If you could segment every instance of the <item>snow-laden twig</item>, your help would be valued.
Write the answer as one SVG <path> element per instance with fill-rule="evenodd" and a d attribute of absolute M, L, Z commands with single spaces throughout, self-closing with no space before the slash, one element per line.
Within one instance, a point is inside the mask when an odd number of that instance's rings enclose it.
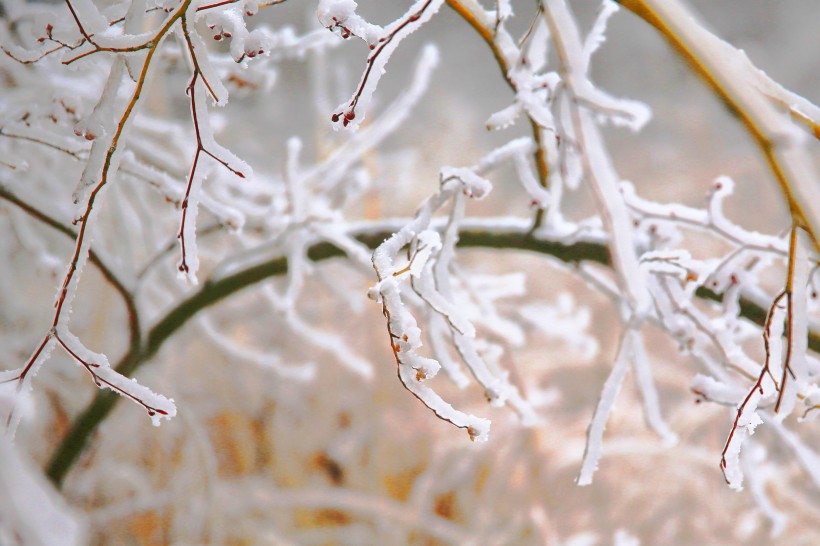
<path fill-rule="evenodd" d="M 401 296 L 400 284 L 403 279 L 409 279 L 411 286 L 427 305 L 446 320 L 450 327 L 455 349 L 484 390 L 488 401 L 498 405 L 507 403 L 519 413 L 525 423 L 533 424 L 538 420 L 531 407 L 507 378 L 506 372 L 492 371 L 480 354 L 475 342 L 475 329 L 456 306 L 456 300 L 450 281 L 450 271 L 458 238 L 458 230 L 463 214 L 463 197 L 484 198 L 489 192 L 492 186 L 481 176 L 505 160 L 524 161 L 529 150 L 526 139 L 519 139 L 493 151 L 472 168 L 444 168 L 441 172 L 441 189 L 423 204 L 413 221 L 406 225 L 376 249 L 373 256 L 373 262 L 379 281 L 371 291 L 371 297 L 382 302 L 392 346 L 403 382 L 415 394 L 416 384 L 407 385 L 410 369 L 415 369 L 417 382 L 431 377 L 441 368 L 437 361 L 417 355 L 416 350 L 421 346 L 420 334 L 414 317 L 408 310 Z M 444 230 L 444 239 L 435 231 L 431 231 L 432 214 L 452 199 L 452 209 Z M 400 267 L 396 262 L 398 252 L 408 243 L 410 247 L 407 266 Z M 472 426 L 469 417 L 458 415 L 456 425 L 468 429 Z M 543 193 L 546 200 L 549 194 L 539 186 L 525 184 L 525 190 Z M 438 400 L 427 398 L 437 405 Z M 424 391 L 428 397 L 433 391 Z"/>
<path fill-rule="evenodd" d="M 642 339 L 637 335 L 633 341 L 633 364 L 636 382 L 642 399 L 645 419 L 649 427 L 656 432 L 666 446 L 670 446 L 678 443 L 678 438 L 661 414 L 659 398 L 652 372 L 649 359 Z"/>
<path fill-rule="evenodd" d="M 643 273 L 639 268 L 633 241 L 633 230 L 628 211 L 618 188 L 620 181 L 607 153 L 598 127 L 588 105 L 625 113 L 633 129 L 640 128 L 648 119 L 648 112 L 630 101 L 617 101 L 604 95 L 593 86 L 588 78 L 589 60 L 584 54 L 581 38 L 576 24 L 563 0 L 540 4 L 555 44 L 563 83 L 570 95 L 571 121 L 584 170 L 595 193 L 603 221 L 611 236 L 610 246 L 619 280 L 628 298 L 628 314 L 643 315 L 649 311 L 650 302 Z"/>
<path fill-rule="evenodd" d="M 358 4 L 352 0 L 323 0 L 320 4 L 318 15 L 321 22 L 331 30 L 338 30 L 343 38 L 355 35 L 362 37 L 368 44 L 371 51 L 369 55 L 360 81 L 351 99 L 338 106 L 332 117 L 334 127 L 338 127 L 338 123 L 353 130 L 358 128 L 368 111 L 371 99 L 390 57 L 403 39 L 429 21 L 440 8 L 445 0 L 417 0 L 404 15 L 382 28 L 369 24 L 354 12 Z"/>
<path fill-rule="evenodd" d="M 381 302 L 387 323 L 388 334 L 402 384 L 441 418 L 467 430 L 471 439 L 485 441 L 489 430 L 489 421 L 460 412 L 445 402 L 431 389 L 421 382 L 435 375 L 440 366 L 436 361 L 422 356 L 416 352 L 421 346 L 421 332 L 402 299 L 400 285 L 403 278 L 420 276 L 432 252 L 441 249 L 441 239 L 437 233 L 428 229 L 432 214 L 451 198 L 456 191 L 472 197 L 483 198 L 492 188 L 487 181 L 474 175 L 460 179 L 453 176 L 442 179 L 441 189 L 424 203 L 414 220 L 380 245 L 373 254 L 373 264 L 379 282 L 370 291 L 370 297 Z M 411 256 L 408 264 L 402 267 L 397 264 L 399 250 L 411 243 Z"/>
<path fill-rule="evenodd" d="M 603 436 L 607 422 L 621 388 L 624 377 L 629 367 L 629 362 L 634 356 L 634 345 L 638 339 L 639 333 L 631 328 L 626 328 L 622 334 L 614 364 L 610 373 L 604 385 L 593 416 L 587 431 L 587 440 L 581 469 L 575 483 L 581 486 L 591 485 L 594 472 L 598 469 L 599 462 L 603 452 Z"/>
<path fill-rule="evenodd" d="M 127 378 L 112 369 L 105 355 L 91 351 L 82 344 L 79 339 L 64 327 L 60 325 L 53 334 L 56 341 L 71 357 L 88 372 L 97 386 L 101 389 L 108 389 L 122 396 L 131 400 L 145 409 L 150 417 L 154 426 L 159 426 L 164 418 L 169 420 L 175 416 L 177 411 L 173 400 L 155 393 L 135 380 Z"/>
<path fill-rule="evenodd" d="M 73 348 L 84 353 L 83 345 L 68 331 L 68 319 L 83 269 L 88 260 L 94 223 L 96 219 L 95 201 L 105 193 L 108 183 L 115 175 L 121 154 L 117 148 L 124 148 L 132 115 L 140 100 L 143 88 L 146 84 L 153 57 L 161 43 L 177 21 L 183 18 L 190 5 L 190 0 L 185 0 L 159 31 L 147 51 L 140 75 L 130 97 L 119 115 L 110 117 L 101 115 L 105 136 L 95 141 L 90 156 L 99 155 L 99 160 L 89 160 L 79 187 L 80 195 L 75 191 L 74 201 L 82 200 L 81 213 L 77 219 L 79 226 L 73 252 L 60 288 L 55 297 L 55 311 L 50 329 L 21 371 L 18 379 L 22 388 L 30 379 L 29 374 L 38 371 L 57 339 L 70 354 Z M 133 399 L 147 409 L 156 425 L 159 421 L 158 415 L 174 416 L 176 412 L 173 403 L 142 386 L 123 383 L 125 379 L 107 366 L 83 358 L 83 353 L 74 358 L 85 365 L 99 386 L 107 387 Z M 98 103 L 98 112 L 103 111 L 110 114 L 116 106 L 115 101 L 124 70 L 122 59 L 115 59 L 103 97 Z M 101 373 L 96 375 L 89 364 L 98 364 Z M 86 33 L 72 8 L 76 21 L 82 32 Z M 13 432 L 15 424 L 10 413 L 9 422 Z M 89 176 L 93 176 L 93 183 L 88 184 Z"/>

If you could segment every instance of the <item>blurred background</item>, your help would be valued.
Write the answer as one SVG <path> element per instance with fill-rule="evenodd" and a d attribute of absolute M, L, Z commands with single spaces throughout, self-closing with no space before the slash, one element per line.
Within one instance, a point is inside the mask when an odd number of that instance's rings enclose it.
<path fill-rule="evenodd" d="M 479 334 L 506 349 L 499 361 L 544 418 L 539 426 L 524 428 L 510 410 L 487 405 L 477 384 L 460 390 L 440 376 L 434 386 L 453 405 L 493 420 L 489 442 L 479 445 L 435 417 L 399 384 L 380 307 L 365 297 L 375 280 L 337 259 L 317 265 L 297 304 L 302 321 L 318 332 L 330 332 L 348 347 L 346 352 L 315 346 L 259 297 L 259 287 L 242 292 L 208 310 L 177 333 L 138 375 L 141 382 L 176 400 L 179 416 L 155 429 L 135 405 L 122 402 L 98 430 L 61 490 L 69 503 L 88 523 L 91 544 L 455 545 L 768 544 L 812 545 L 820 543 L 819 495 L 763 428 L 758 431 L 778 466 L 762 467 L 778 473 L 765 487 L 776 510 L 790 517 L 784 532 L 774 541 L 770 523 L 753 502 L 753 492 L 727 489 L 717 463 L 733 416 L 726 408 L 696 403 L 688 386 L 698 367 L 661 330 L 645 334 L 664 415 L 681 441 L 668 448 L 645 426 L 633 375 L 629 374 L 606 430 L 604 456 L 592 486 L 576 486 L 589 419 L 612 364 L 619 334 L 617 308 L 563 265 L 540 256 L 508 251 L 462 250 L 458 263 L 480 283 L 483 276 L 523 274 L 527 293 L 501 299 L 497 308 L 525 332 L 526 342 L 516 346 L 485 330 Z M 740 124 L 676 56 L 653 28 L 623 10 L 611 19 L 607 40 L 593 59 L 592 80 L 613 95 L 645 101 L 654 115 L 641 133 L 606 127 L 606 141 L 620 176 L 634 183 L 641 197 L 702 207 L 711 181 L 727 174 L 738 183 L 727 214 L 745 228 L 779 234 L 788 224 L 785 206 L 759 154 Z M 442 56 L 427 93 L 402 126 L 362 160 L 372 184 L 345 212 L 349 218 L 409 217 L 437 187 L 440 167 L 472 165 L 495 147 L 529 131 L 525 123 L 494 133 L 484 129 L 488 117 L 513 99 L 487 46 L 470 27 L 445 5 L 431 22 L 405 40 L 391 59 L 375 97 L 374 114 L 408 86 L 422 46 L 433 42 Z M 253 166 L 257 176 L 282 177 L 288 137 L 297 136 L 303 141 L 305 165 L 326 157 L 346 136 L 332 131 L 329 115 L 357 84 L 368 52 L 363 42 L 350 39 L 326 53 L 272 62 L 276 80 L 267 92 L 246 93 L 234 88 L 229 106 L 212 114 L 218 141 Z M 820 3 L 815 0 L 699 0 L 689 2 L 702 21 L 785 87 L 820 103 L 817 25 Z M 35 381 L 34 417 L 18 431 L 18 443 L 44 466 L 58 440 L 97 392 L 83 370 L 57 353 Z M 3 278 L 25 277 L 26 309 L 2 300 L 3 368 L 12 369 L 27 357 L 48 318 L 52 286 L 60 279 L 44 267 L 21 272 L 33 257 L 24 254 L 0 266 Z M 86 271 L 72 321 L 87 344 L 114 357 L 124 351 L 125 314 L 116 295 L 95 271 Z M 530 200 L 507 169 L 493 174 L 494 192 L 484 202 L 468 204 L 467 214 L 530 217 Z M 146 106 L 151 115 L 184 121 L 190 118 L 182 70 L 156 74 Z M 315 2 L 291 0 L 260 11 L 252 23 L 278 29 L 289 24 L 298 35 L 318 27 Z M 274 353 L 284 367 L 314 366 L 313 378 L 290 376 L 243 359 L 208 338 L 214 329 L 251 352 Z M 410 2 L 359 1 L 360 14 L 382 25 L 401 15 Z M 525 32 L 535 11 L 532 1 L 514 1 L 513 36 Z M 581 28 L 588 31 L 600 3 L 595 0 L 571 0 Z M 593 210 L 583 190 L 570 198 L 568 209 L 579 219 Z M 176 211 L 166 210 L 154 221 L 172 240 L 176 227 Z M 552 322 L 529 323 L 520 310 L 536 302 Z M 373 364 L 369 379 L 344 364 L 351 353 Z M 48 243 L 61 261 L 69 254 L 66 241 L 56 238 Z M 176 275 L 170 258 L 155 275 L 162 279 Z M 705 240 L 690 250 L 708 253 L 713 242 Z M 273 280 L 264 286 L 281 292 L 285 280 Z M 147 325 L 159 316 L 159 310 L 148 310 Z"/>

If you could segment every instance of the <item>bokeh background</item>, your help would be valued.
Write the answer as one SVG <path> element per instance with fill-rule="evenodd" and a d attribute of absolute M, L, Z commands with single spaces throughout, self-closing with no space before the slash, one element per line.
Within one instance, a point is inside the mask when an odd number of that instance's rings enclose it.
<path fill-rule="evenodd" d="M 681 442 L 668 448 L 646 427 L 631 373 L 607 427 L 604 457 L 592 486 L 576 486 L 587 426 L 612 362 L 619 332 L 616 307 L 557 262 L 524 253 L 469 250 L 460 253 L 462 268 L 474 275 L 525 274 L 527 294 L 506 298 L 498 307 L 525 329 L 527 342 L 517 347 L 481 332 L 506 347 L 501 360 L 515 382 L 538 405 L 543 424 L 526 429 L 508 409 L 488 407 L 478 386 L 460 390 L 437 377 L 434 387 L 455 405 L 494 419 L 489 443 L 479 445 L 432 415 L 398 383 L 380 308 L 365 296 L 374 281 L 339 260 L 322 264 L 303 291 L 298 310 L 310 326 L 338 334 L 352 351 L 373 363 L 373 376 L 367 380 L 344 366 L 337 351 L 317 349 L 290 330 L 250 289 L 213 308 L 173 337 L 138 375 L 140 381 L 176 400 L 180 416 L 156 429 L 134 405 L 120 403 L 66 480 L 62 494 L 89 524 L 91 544 L 447 545 L 740 544 L 820 544 L 819 496 L 796 465 L 783 464 L 765 489 L 775 506 L 791 519 L 777 540 L 749 492 L 735 493 L 726 488 L 717 462 L 732 418 L 728 409 L 695 402 L 687 385 L 698 368 L 660 329 L 646 336 L 665 415 Z M 653 119 L 640 134 L 607 127 L 607 143 L 619 174 L 649 199 L 700 206 L 712 179 L 729 174 L 738 184 L 727 214 L 746 228 L 779 233 L 787 224 L 785 207 L 757 151 L 739 123 L 675 55 L 652 27 L 625 11 L 612 17 L 606 42 L 593 60 L 593 81 L 614 95 L 643 100 L 653 108 Z M 442 58 L 426 96 L 404 124 L 363 161 L 374 185 L 347 213 L 353 218 L 408 217 L 437 186 L 441 165 L 473 165 L 490 149 L 527 132 L 524 123 L 492 134 L 484 129 L 488 115 L 508 105 L 512 98 L 485 43 L 446 6 L 432 21 L 406 40 L 392 58 L 377 94 L 376 111 L 407 86 L 422 45 L 436 43 Z M 262 173 L 282 174 L 287 139 L 295 134 L 304 141 L 304 162 L 324 157 L 341 141 L 317 99 L 323 92 L 331 109 L 348 96 L 360 75 L 367 49 L 353 40 L 317 57 L 276 62 L 276 83 L 265 93 L 234 94 L 229 105 L 216 115 L 219 140 Z M 814 0 L 700 0 L 689 2 L 702 20 L 785 87 L 820 103 L 817 26 L 820 4 Z M 20 430 L 18 442 L 42 466 L 74 417 L 95 395 L 93 383 L 63 355 L 56 355 L 36 380 L 35 417 Z M 125 316 L 114 292 L 90 269 L 84 278 L 73 321 L 87 343 L 115 356 L 124 349 Z M 316 364 L 317 375 L 308 382 L 286 377 L 220 349 L 207 336 L 214 326 L 239 345 L 258 351 L 275 351 L 284 365 Z M 47 316 L 54 277 L 33 270 L 26 285 L 32 320 L 14 321 L 4 312 L 2 330 L 36 343 L 36 322 Z M 469 205 L 468 214 L 529 216 L 529 200 L 507 170 L 494 174 L 495 191 L 486 201 Z M 157 74 L 146 106 L 152 114 L 185 121 L 189 114 L 180 73 Z M 298 34 L 317 27 L 314 2 L 292 0 L 261 11 L 255 20 L 275 28 L 291 24 Z M 360 13 L 381 25 L 401 14 L 409 2 L 360 1 Z M 537 325 L 522 319 L 520 309 L 535 302 L 545 305 L 555 320 Z M 590 27 L 599 3 L 592 0 L 570 1 L 584 30 Z M 535 9 L 530 1 L 514 1 L 514 28 L 523 33 Z M 592 211 L 583 190 L 569 200 L 578 218 Z M 786 459 L 763 427 L 759 431 L 775 460 Z M 28 355 L 1 351 L 7 369 Z M 174 212 L 159 220 L 174 235 Z M 711 241 L 705 240 L 691 251 L 709 253 Z M 55 253 L 63 258 L 69 248 L 56 242 Z M 23 268 L 23 258 L 0 268 Z"/>

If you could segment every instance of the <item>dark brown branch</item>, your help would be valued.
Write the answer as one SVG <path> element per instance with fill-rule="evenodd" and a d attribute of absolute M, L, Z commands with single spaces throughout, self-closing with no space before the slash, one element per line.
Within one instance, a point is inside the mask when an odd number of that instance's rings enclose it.
<path fill-rule="evenodd" d="M 206 281 L 198 291 L 174 307 L 148 331 L 140 350 L 127 354 L 114 369 L 122 375 L 131 376 L 144 364 L 154 357 L 166 341 L 201 311 L 220 302 L 238 292 L 270 278 L 285 275 L 289 269 L 286 257 L 279 257 L 247 268 L 215 281 Z M 498 233 L 482 230 L 464 230 L 459 235 L 458 246 L 462 248 L 488 249 L 531 252 L 544 255 L 565 263 L 595 262 L 607 266 L 612 266 L 606 245 L 590 242 L 576 242 L 570 245 L 534 238 L 524 232 Z M 54 483 L 59 485 L 83 450 L 93 432 L 112 410 L 119 398 L 111 393 L 100 392 L 92 403 L 81 413 L 54 452 L 46 473 Z M 307 258 L 315 262 L 346 256 L 344 251 L 331 243 L 321 242 L 307 248 Z M 741 316 L 760 326 L 765 326 L 767 311 L 749 299 L 741 298 L 739 303 Z M 391 235 L 393 231 L 380 231 L 357 235 L 355 239 L 371 248 L 375 248 Z M 701 286 L 695 294 L 702 299 L 721 302 L 723 296 Z M 820 331 L 809 331 L 809 348 L 820 354 Z"/>

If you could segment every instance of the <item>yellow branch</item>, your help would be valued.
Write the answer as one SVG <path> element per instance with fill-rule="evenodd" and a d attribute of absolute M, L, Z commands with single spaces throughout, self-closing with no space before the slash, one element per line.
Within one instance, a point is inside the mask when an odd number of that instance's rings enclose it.
<path fill-rule="evenodd" d="M 777 144 L 773 135 L 767 134 L 759 118 L 732 91 L 729 85 L 721 79 L 720 67 L 711 59 L 699 54 L 698 47 L 704 45 L 694 43 L 673 30 L 671 22 L 666 20 L 653 6 L 653 2 L 645 0 L 621 0 L 620 4 L 656 28 L 683 59 L 687 61 L 696 74 L 710 86 L 714 92 L 740 119 L 760 149 L 786 200 L 795 222 L 809 233 L 816 251 L 820 252 L 820 239 L 817 228 L 820 223 L 820 218 L 813 218 L 807 213 L 805 204 L 795 196 L 793 188 L 784 166 L 776 151 Z M 819 136 L 816 123 L 809 126 Z"/>

